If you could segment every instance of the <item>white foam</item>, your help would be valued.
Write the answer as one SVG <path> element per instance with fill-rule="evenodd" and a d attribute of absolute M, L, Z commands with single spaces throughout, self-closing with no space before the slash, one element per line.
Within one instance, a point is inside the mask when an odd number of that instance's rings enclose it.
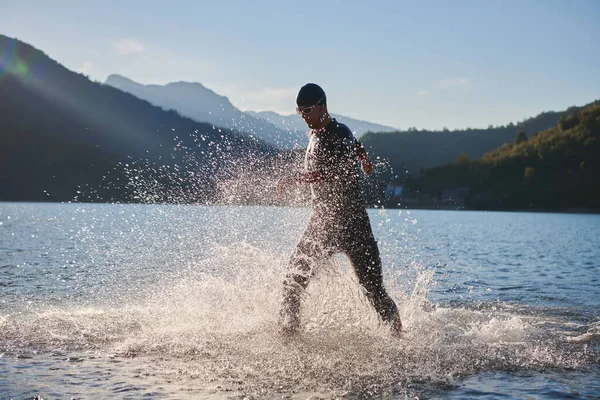
<path fill-rule="evenodd" d="M 567 340 L 572 343 L 589 343 L 600 339 L 600 321 L 598 321 L 588 325 L 585 332 L 579 335 L 573 335 L 567 336 Z"/>

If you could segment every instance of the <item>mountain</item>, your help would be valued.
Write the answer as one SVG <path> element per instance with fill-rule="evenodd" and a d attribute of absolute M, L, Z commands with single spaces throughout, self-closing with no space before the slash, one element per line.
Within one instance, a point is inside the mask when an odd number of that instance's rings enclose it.
<path fill-rule="evenodd" d="M 202 202 L 214 200 L 218 192 L 219 180 L 252 162 L 275 154 L 274 147 L 233 130 L 219 129 L 210 124 L 196 122 L 173 111 L 166 111 L 134 96 L 106 85 L 92 82 L 83 75 L 72 72 L 29 44 L 0 35 L 0 150 L 0 201 L 71 201 Z"/>
<path fill-rule="evenodd" d="M 461 192 L 465 206 L 480 209 L 537 209 L 556 210 L 573 209 L 600 210 L 600 108 L 600 100 L 560 117 L 558 123 L 553 127 L 528 136 L 523 133 L 519 134 L 513 142 L 507 143 L 483 155 L 480 159 L 473 161 L 463 155 L 455 162 L 442 166 L 424 170 L 418 179 L 411 181 L 409 186 L 421 193 L 434 198 L 440 194 Z"/>
<path fill-rule="evenodd" d="M 260 118 L 273 124 L 284 130 L 300 133 L 305 133 L 307 129 L 306 125 L 300 116 L 296 114 L 288 115 L 283 115 L 270 111 L 257 112 L 249 111 L 246 113 L 255 117 Z M 354 133 L 358 137 L 359 137 L 368 132 L 386 132 L 397 131 L 397 129 L 387 126 L 355 119 L 337 114 L 331 113 L 331 116 L 335 118 L 340 122 L 346 124 Z"/>
<path fill-rule="evenodd" d="M 361 140 L 373 155 L 378 156 L 388 161 L 400 181 L 408 174 L 417 175 L 421 169 L 434 167 L 454 161 L 461 153 L 472 159 L 476 159 L 488 152 L 506 143 L 511 143 L 520 132 L 530 135 L 557 125 L 560 118 L 579 110 L 582 107 L 571 107 L 565 111 L 555 112 L 545 112 L 516 124 L 511 123 L 505 126 L 491 127 L 484 129 L 473 129 L 433 131 L 412 129 L 408 131 L 403 131 L 384 133 L 368 133 L 362 136 Z"/>
<path fill-rule="evenodd" d="M 147 101 L 166 110 L 175 110 L 180 114 L 200 122 L 206 122 L 218 127 L 222 127 L 246 133 L 266 142 L 281 148 L 291 148 L 305 145 L 306 137 L 279 127 L 263 119 L 244 113 L 231 104 L 227 97 L 221 96 L 199 83 L 183 82 L 169 83 L 165 85 L 141 84 L 122 76 L 114 74 L 107 78 L 105 85 L 111 86 Z"/>

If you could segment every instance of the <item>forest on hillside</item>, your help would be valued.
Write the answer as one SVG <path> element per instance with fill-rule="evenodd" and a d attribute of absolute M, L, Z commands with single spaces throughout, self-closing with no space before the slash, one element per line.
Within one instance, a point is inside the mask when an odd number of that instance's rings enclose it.
<path fill-rule="evenodd" d="M 485 154 L 478 160 L 473 160 L 466 154 L 460 154 L 455 161 L 443 166 L 425 169 L 419 176 L 406 181 L 407 190 L 420 197 L 422 202 L 454 203 L 472 209 L 536 209 L 553 210 L 576 209 L 600 209 L 600 100 L 560 118 L 555 127 L 541 131 L 529 136 L 524 131 L 516 135 L 513 141 Z"/>
<path fill-rule="evenodd" d="M 215 201 L 219 180 L 229 176 L 248 160 L 256 160 L 276 154 L 276 149 L 244 133 L 220 128 L 183 117 L 173 111 L 167 111 L 112 87 L 100 84 L 69 70 L 28 44 L 0 35 L 0 100 L 0 183 L 0 201 L 195 202 Z"/>
<path fill-rule="evenodd" d="M 372 133 L 367 133 L 360 138 L 372 154 L 388 161 L 398 180 L 403 180 L 407 174 L 416 175 L 423 169 L 442 165 L 454 161 L 459 154 L 465 154 L 472 159 L 478 159 L 484 154 L 506 143 L 511 142 L 518 133 L 523 132 L 528 135 L 556 126 L 560 118 L 573 113 L 582 108 L 573 106 L 566 110 L 558 112 L 544 112 L 535 117 L 530 118 L 516 124 L 511 123 L 505 126 L 489 127 L 484 129 L 472 128 L 451 131 L 446 129 L 441 131 L 419 130 L 412 128 L 407 131 Z"/>

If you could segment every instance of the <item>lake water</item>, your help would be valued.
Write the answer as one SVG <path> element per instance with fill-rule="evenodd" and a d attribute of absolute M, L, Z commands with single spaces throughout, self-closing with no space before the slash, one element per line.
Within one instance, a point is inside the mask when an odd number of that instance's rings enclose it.
<path fill-rule="evenodd" d="M 402 338 L 394 338 L 380 323 L 362 294 L 344 257 L 322 266 L 308 288 L 303 308 L 302 334 L 294 341 L 285 341 L 276 333 L 279 292 L 286 261 L 310 213 L 304 208 L 0 203 L 0 398 L 88 399 L 321 398 L 461 399 L 466 398 L 513 399 L 600 398 L 600 215 L 406 210 L 370 210 L 384 263 L 384 280 L 391 295 L 397 300 L 406 330 Z"/>

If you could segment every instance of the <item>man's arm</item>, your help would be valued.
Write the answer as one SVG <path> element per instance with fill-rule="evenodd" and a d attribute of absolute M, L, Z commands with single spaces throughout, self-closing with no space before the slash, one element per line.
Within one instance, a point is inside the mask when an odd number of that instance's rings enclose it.
<path fill-rule="evenodd" d="M 374 165 L 372 161 L 369 157 L 363 144 L 357 139 L 355 139 L 356 145 L 356 151 L 360 162 L 361 168 L 365 174 L 365 175 L 369 175 L 373 171 Z"/>
<path fill-rule="evenodd" d="M 321 174 L 317 171 L 313 171 L 311 172 L 299 172 L 293 176 L 287 176 L 280 179 L 277 184 L 277 193 L 280 194 L 285 190 L 291 186 L 302 184 L 311 184 L 320 183 L 324 181 L 324 179 Z"/>
<path fill-rule="evenodd" d="M 295 178 L 298 183 L 309 183 L 307 184 L 320 183 L 324 181 L 324 180 L 323 176 L 317 171 L 314 171 L 310 172 L 301 172 L 297 174 Z"/>

